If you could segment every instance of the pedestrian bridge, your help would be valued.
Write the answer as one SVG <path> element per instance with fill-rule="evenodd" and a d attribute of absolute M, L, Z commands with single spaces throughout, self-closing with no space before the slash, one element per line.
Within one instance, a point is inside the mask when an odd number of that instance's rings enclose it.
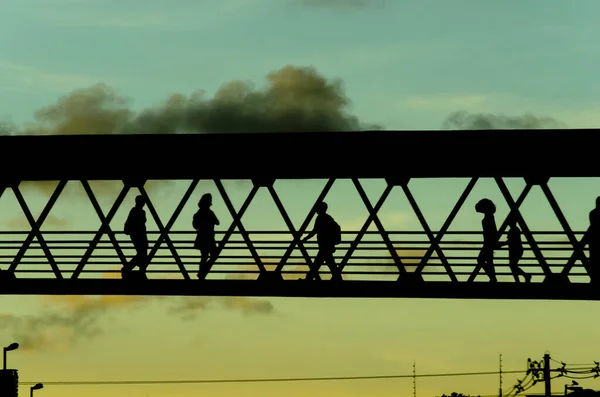
<path fill-rule="evenodd" d="M 3 213 L 0 234 L 0 294 L 173 295 L 467 298 L 502 299 L 600 299 L 600 290 L 594 281 L 589 252 L 595 241 L 588 216 L 600 194 L 599 167 L 593 161 L 594 130 L 565 130 L 561 131 L 398 131 L 349 133 L 113 136 L 0 137 L 5 154 L 0 163 L 5 171 L 0 186 L 0 209 Z M 328 266 L 321 266 L 318 281 L 302 281 L 317 252 L 316 238 L 303 243 L 301 239 L 314 225 L 316 203 L 327 201 L 330 213 L 342 226 L 342 240 L 334 254 L 335 266 L 342 271 L 343 281 L 332 281 Z M 203 280 L 196 279 L 201 254 L 192 247 L 195 236 L 190 219 L 201 193 L 212 192 L 216 216 L 222 219 L 217 231 L 218 257 Z M 120 270 L 135 253 L 130 237 L 123 233 L 123 221 L 138 194 L 145 198 L 148 223 L 149 260 L 145 278 Z M 483 247 L 482 217 L 473 204 L 487 198 L 496 204 L 497 245 L 493 249 L 493 264 L 477 264 Z M 528 277 L 517 277 L 509 259 L 510 246 L 503 246 L 513 218 L 520 232 L 523 253 L 516 264 Z M 271 208 L 260 204 L 252 215 L 249 209 L 260 197 L 271 199 Z M 569 193 L 560 201 L 553 191 L 555 182 Z M 448 196 L 453 205 L 437 208 L 434 202 Z M 543 204 L 549 208 L 553 223 L 537 211 Z M 536 197 L 528 214 L 523 208 L 530 197 Z M 389 221 L 399 214 L 415 221 Z M 540 229 L 530 225 L 530 219 L 539 219 Z M 352 204 L 360 203 L 364 218 Z M 426 200 L 430 215 L 419 202 Z M 567 218 L 568 213 L 576 214 L 576 222 Z M 356 214 L 348 223 L 341 217 Z M 378 183 L 381 188 L 375 195 L 373 185 Z M 579 184 L 576 190 L 569 183 L 577 180 Z M 567 201 L 569 213 L 560 208 Z M 416 192 L 426 182 L 431 186 Z M 274 229 L 276 216 L 281 226 Z M 285 190 L 291 198 L 282 200 Z M 89 209 L 81 210 L 84 200 Z M 491 280 L 490 269 L 497 280 Z"/>

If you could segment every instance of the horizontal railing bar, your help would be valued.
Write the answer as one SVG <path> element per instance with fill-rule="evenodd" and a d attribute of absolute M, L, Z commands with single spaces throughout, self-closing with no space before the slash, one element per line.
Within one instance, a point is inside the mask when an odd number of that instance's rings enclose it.
<path fill-rule="evenodd" d="M 439 246 L 450 245 L 481 245 L 483 241 L 459 240 L 452 241 L 440 241 Z M 84 240 L 62 240 L 43 239 L 48 244 L 54 243 L 71 244 L 90 244 L 90 241 Z M 254 240 L 252 244 L 275 244 L 290 245 L 293 241 L 277 240 Z M 427 241 L 403 240 L 390 240 L 394 244 L 420 244 L 428 247 L 431 243 Z M 563 245 L 568 246 L 572 245 L 568 241 L 544 240 L 540 241 L 536 240 L 536 244 L 553 245 Z M 367 241 L 359 242 L 360 245 L 385 245 L 384 241 Z M 183 240 L 171 239 L 172 243 L 188 244 L 193 247 L 194 240 Z M 0 240 L 0 244 L 14 244 L 23 243 L 24 240 Z M 240 240 L 227 241 L 227 244 L 245 244 L 245 242 Z M 121 245 L 132 244 L 131 240 L 116 240 Z M 319 244 L 315 241 L 310 241 L 303 244 L 306 246 L 316 246 Z M 343 241 L 336 247 L 344 246 L 352 244 L 352 241 Z M 112 245 L 111 241 L 103 241 L 96 243 L 99 245 Z M 39 241 L 34 241 L 29 245 L 40 245 Z M 149 240 L 149 244 L 155 243 L 157 240 Z"/>
<path fill-rule="evenodd" d="M 442 247 L 442 251 L 481 251 L 481 246 L 477 247 Z M 86 246 L 53 246 L 48 243 L 48 247 L 56 250 L 60 249 L 65 250 L 82 250 L 86 248 Z M 567 251 L 571 252 L 574 248 L 566 247 L 539 247 L 544 251 Z M 282 250 L 287 247 L 275 246 L 261 246 L 257 244 L 253 244 L 255 249 L 266 250 Z M 358 251 L 385 251 L 385 249 L 381 247 L 360 247 L 355 250 Z M 396 247 L 396 251 L 419 250 L 424 251 L 426 247 L 404 247 Z M 0 246 L 0 250 L 17 250 L 21 248 L 21 246 L 16 245 L 14 246 Z M 227 246 L 222 250 L 248 250 L 248 247 L 242 246 L 233 247 Z M 96 250 L 114 250 L 114 247 L 109 245 L 105 246 L 99 246 L 94 249 Z M 134 249 L 133 244 L 119 246 L 122 249 Z M 38 246 L 33 246 L 28 248 L 28 250 L 42 250 L 42 247 Z M 176 247 L 176 249 L 181 249 L 196 250 L 192 247 Z M 499 252 L 508 251 L 505 248 L 495 249 L 495 252 Z M 524 252 L 532 251 L 532 249 L 528 247 L 524 247 Z M 307 249 L 317 250 L 317 247 L 311 248 L 307 247 Z M 163 251 L 169 248 L 158 248 Z"/>
<path fill-rule="evenodd" d="M 353 255 L 350 260 L 392 260 L 391 256 L 379 256 Z M 218 260 L 223 259 L 246 259 L 253 260 L 252 255 L 219 255 Z M 463 256 L 445 255 L 445 259 L 458 260 L 476 260 L 477 256 Z M 80 259 L 82 255 L 52 255 L 56 259 Z M 119 255 L 93 255 L 89 259 L 116 259 Z M 398 257 L 401 259 L 420 261 L 423 257 L 417 255 L 407 256 L 399 255 Z M 260 255 L 260 259 L 273 260 L 281 259 L 281 255 Z M 547 260 L 568 260 L 570 257 L 562 256 L 543 256 Z M 23 259 L 46 259 L 46 255 L 25 255 Z M 156 263 L 154 259 L 173 259 L 172 255 L 155 255 L 153 258 L 152 264 Z M 183 259 L 200 259 L 201 255 L 178 255 Z M 12 259 L 7 263 L 11 263 L 15 255 L 0 255 L 0 259 Z M 529 260 L 538 262 L 535 257 L 522 257 L 519 263 Z M 438 255 L 432 255 L 428 263 L 437 260 L 442 260 Z M 288 259 L 303 259 L 303 255 L 291 255 Z M 500 256 L 496 256 L 494 261 L 508 259 L 508 257 Z M 334 255 L 333 259 L 343 259 L 345 255 Z M 0 261 L 0 264 L 8 262 Z M 26 263 L 26 261 L 21 261 L 21 263 Z"/>
<path fill-rule="evenodd" d="M 98 231 L 47 231 L 41 230 L 41 234 L 55 234 L 62 235 L 66 234 L 87 235 L 95 235 Z M 446 231 L 444 235 L 482 235 L 482 231 Z M 426 235 L 425 231 L 396 231 L 387 231 L 384 233 L 391 235 L 397 234 L 400 235 L 404 234 L 409 235 Z M 292 233 L 288 231 L 280 231 L 282 230 L 272 231 L 257 230 L 253 231 L 247 231 L 248 234 L 286 234 L 291 235 Z M 564 231 L 531 231 L 532 234 L 549 235 L 565 235 Z M 31 232 L 27 230 L 15 231 L 4 231 L 0 230 L 0 235 L 21 234 L 26 235 Z M 181 234 L 195 235 L 195 231 L 183 231 L 171 230 L 168 235 Z M 342 231 L 342 234 L 357 235 L 360 231 Z M 366 235 L 380 235 L 380 231 L 366 231 Z M 160 231 L 153 230 L 145 232 L 148 234 L 153 234 L 160 235 Z M 117 235 L 125 235 L 124 231 L 112 231 Z M 227 233 L 223 231 L 216 231 L 215 235 L 223 235 Z M 585 231 L 573 231 L 574 234 L 585 234 Z M 241 235 L 240 231 L 234 231 L 232 235 Z M 433 234 L 439 234 L 439 231 L 432 231 Z M 502 234 L 508 233 L 507 231 Z"/>
<path fill-rule="evenodd" d="M 365 271 L 351 271 L 347 272 L 344 272 L 343 275 L 371 275 L 375 276 L 380 275 L 391 275 L 396 276 L 400 273 L 391 271 L 378 273 Z M 208 274 L 253 274 L 258 275 L 261 273 L 257 270 L 255 271 L 245 270 L 216 270 L 211 272 Z M 157 270 L 151 271 L 147 270 L 145 274 L 180 274 L 180 270 Z M 52 270 L 29 270 L 31 271 L 16 270 L 15 273 L 44 273 L 53 274 Z M 90 273 L 116 274 L 120 274 L 120 271 L 98 270 L 89 270 L 85 273 L 92 274 Z M 289 274 L 306 274 L 306 271 L 296 270 L 291 270 L 289 271 L 282 271 L 282 275 Z M 422 272 L 423 275 L 442 275 L 447 276 L 447 273 L 441 271 L 437 272 Z M 513 274 L 509 272 L 497 272 L 496 276 L 508 276 L 512 278 Z M 529 275 L 536 276 L 544 276 L 544 272 L 533 272 Z M 456 275 L 460 275 L 467 276 L 471 274 L 470 272 L 455 272 Z M 582 274 L 571 274 L 570 277 L 583 277 L 588 275 Z M 325 270 L 318 273 L 321 274 L 329 274 Z M 191 274 L 195 273 L 195 271 L 187 271 Z"/>
<path fill-rule="evenodd" d="M 349 262 L 345 267 L 393 267 L 396 265 L 392 262 L 388 263 L 371 263 L 367 262 L 361 263 L 353 263 Z M 256 262 L 249 261 L 245 262 L 215 262 L 212 267 L 237 266 L 256 266 Z M 89 262 L 88 265 L 107 266 L 122 266 L 122 262 L 113 261 L 109 262 L 105 261 Z M 455 268 L 469 267 L 470 268 L 477 266 L 476 262 L 470 263 L 450 264 L 450 267 Z M 152 262 L 149 267 L 160 266 L 169 266 L 173 267 L 178 264 L 171 262 L 160 262 L 156 263 Z M 518 267 L 525 268 L 538 268 L 540 264 L 530 263 L 520 263 Z M 22 265 L 39 266 L 48 265 L 48 262 L 21 262 Z M 493 264 L 495 268 L 511 267 L 507 260 L 502 262 Z M 57 262 L 57 266 L 76 266 L 79 262 Z M 307 262 L 287 262 L 285 266 L 306 266 Z M 562 264 L 549 264 L 550 268 L 560 269 L 565 266 Z M 442 267 L 441 263 L 428 264 L 427 268 L 438 267 Z M 186 266 L 193 266 L 197 267 L 199 263 L 182 263 Z M 417 267 L 419 263 L 405 264 L 406 267 Z M 267 266 L 275 266 L 279 263 L 262 263 Z M 6 261 L 0 264 L 10 264 L 10 262 Z M 573 266 L 583 268 L 583 265 L 575 265 Z M 62 271 L 68 271 L 63 268 Z"/>

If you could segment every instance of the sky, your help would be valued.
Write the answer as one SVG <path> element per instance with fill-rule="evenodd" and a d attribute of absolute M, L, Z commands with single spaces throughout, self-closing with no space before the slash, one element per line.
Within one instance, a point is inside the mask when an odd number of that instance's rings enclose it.
<path fill-rule="evenodd" d="M 598 124 L 597 80 L 592 77 L 597 60 L 597 2 L 584 0 L 570 3 L 548 0 L 488 2 L 469 1 L 269 0 L 193 1 L 6 0 L 0 18 L 0 116 L 3 134 L 40 134 L 173 132 L 316 131 L 379 128 L 388 129 L 594 127 Z M 526 358 L 539 359 L 547 351 L 567 364 L 597 361 L 595 302 L 422 300 L 400 299 L 324 299 L 80 297 L 1 297 L 0 335 L 7 345 L 15 340 L 23 346 L 9 355 L 9 367 L 19 368 L 22 381 L 185 379 L 374 375 L 411 373 L 414 359 L 419 373 L 497 370 L 499 353 L 503 353 L 504 370 L 525 369 Z M 337 382 L 144 386 L 49 386 L 38 392 L 46 396 L 253 396 L 387 396 L 412 394 L 412 379 Z M 412 181 L 408 184 L 432 229 L 437 231 L 466 184 L 466 180 Z M 574 230 L 583 231 L 600 187 L 596 181 L 552 179 L 549 184 Z M 71 183 L 51 213 L 44 230 L 95 230 L 99 224 L 79 185 Z M 358 230 L 366 218 L 366 210 L 348 181 L 337 181 L 327 198 L 331 213 L 345 230 Z M 495 394 L 499 378 L 495 376 L 418 379 L 418 395 L 434 396 L 452 392 Z M 297 228 L 321 190 L 323 181 L 277 182 L 275 187 Z M 472 208 L 481 197 L 496 201 L 498 224 L 509 210 L 493 181 L 480 181 L 450 230 L 479 230 L 481 217 Z M 379 214 L 387 230 L 418 230 L 420 226 L 400 189 L 396 188 Z M 267 193 L 261 191 L 243 219 L 247 230 L 286 230 Z M 521 210 L 531 230 L 561 230 L 539 188 L 535 188 Z M 148 193 L 165 224 L 186 187 L 184 182 L 149 182 Z M 214 185 L 201 182 L 173 229 L 190 230 L 195 201 L 205 192 L 212 192 L 221 232 L 232 221 Z M 0 227 L 7 231 L 28 230 L 11 191 L 1 197 Z M 37 217 L 53 185 L 22 184 L 23 195 Z M 92 185 L 106 212 L 120 187 L 107 183 Z M 237 209 L 251 188 L 244 181 L 224 183 Z M 372 202 L 383 190 L 383 181 L 362 181 Z M 130 194 L 112 224 L 120 228 L 135 194 Z M 518 196 L 525 183 L 521 180 L 506 180 L 513 197 Z M 24 269 L 48 270 L 48 264 L 30 265 Z M 505 375 L 505 385 L 512 385 L 519 375 Z M 563 381 L 553 381 L 554 390 L 562 390 Z M 597 388 L 595 381 L 581 381 L 586 387 Z M 54 255 L 78 254 L 55 249 Z M 106 274 L 113 267 L 95 265 Z M 195 254 L 182 248 L 180 254 Z"/>

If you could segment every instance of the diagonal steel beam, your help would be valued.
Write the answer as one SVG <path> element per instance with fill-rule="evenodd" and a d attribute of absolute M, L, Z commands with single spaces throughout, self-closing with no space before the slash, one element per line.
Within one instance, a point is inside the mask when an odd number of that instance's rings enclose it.
<path fill-rule="evenodd" d="M 275 189 L 272 185 L 267 187 L 270 193 L 285 223 L 289 230 L 292 235 L 293 239 L 299 239 L 300 237 L 293 224 Z M 311 261 L 310 256 L 304 246 L 305 245 L 300 245 L 299 247 L 303 256 L 307 263 Z"/>
<path fill-rule="evenodd" d="M 129 192 L 130 188 L 129 184 L 124 183 L 124 185 L 105 218 L 99 206 L 94 208 L 101 222 L 101 225 L 89 245 L 72 275 L 71 274 L 71 279 L 77 279 L 83 270 L 83 269 L 88 262 L 97 245 L 102 237 L 110 228 L 110 223 L 114 217 Z M 89 183 L 82 181 L 83 186 L 92 203 L 95 198 L 95 196 L 89 185 Z M 124 255 L 122 261 L 125 263 Z"/>
<path fill-rule="evenodd" d="M 232 229 L 230 234 L 228 230 L 227 239 L 231 235 L 237 226 L 255 262 L 261 273 L 267 272 L 253 244 L 241 222 L 241 218 L 243 214 L 241 210 L 237 213 L 222 183 L 219 179 L 214 179 L 215 183 L 233 219 L 231 227 Z M 259 188 L 255 185 L 252 189 L 247 199 L 242 208 L 245 211 L 258 191 Z M 222 246 L 224 246 L 224 242 L 222 240 Z"/>
<path fill-rule="evenodd" d="M 450 278 L 451 282 L 457 282 L 458 280 L 447 260 L 437 241 L 430 228 L 414 197 L 407 184 L 403 184 L 402 188 L 421 225 L 427 236 L 430 242 L 430 246 L 437 252 L 439 258 L 447 273 Z"/>
<path fill-rule="evenodd" d="M 253 199 L 258 191 L 259 187 L 254 186 L 250 192 L 242 205 L 240 209 L 237 213 L 240 219 L 248 208 Z M 233 234 L 237 226 L 237 223 L 232 221 L 232 223 L 224 235 L 219 244 L 218 253 L 220 253 L 224 248 L 229 239 Z"/>
<path fill-rule="evenodd" d="M 81 183 L 92 205 L 102 224 L 105 222 L 106 218 L 98 201 L 96 197 L 87 180 L 80 180 Z M 112 230 L 109 223 L 106 224 L 105 232 L 109 237 L 114 248 L 120 260 L 123 265 L 127 261 L 114 232 Z"/>
<path fill-rule="evenodd" d="M 539 184 L 551 207 L 558 219 L 564 231 L 573 247 L 573 257 L 580 259 L 587 272 L 588 260 L 585 254 L 562 211 L 559 206 L 551 190 L 547 183 Z M 564 266 L 561 272 L 564 275 L 568 275 L 568 272 L 564 273 L 566 268 Z"/>
<path fill-rule="evenodd" d="M 301 225 L 297 232 L 297 234 L 292 242 L 282 257 L 274 272 L 280 273 L 297 245 L 305 249 L 304 245 L 301 238 L 310 225 L 312 219 L 316 213 L 319 204 L 324 201 L 325 198 L 331 189 L 335 181 L 335 178 L 330 178 L 325 185 L 312 207 L 304 221 Z M 309 257 L 307 264 L 310 268 L 312 265 L 312 259 Z M 317 280 L 321 280 L 319 274 L 316 274 Z"/>
<path fill-rule="evenodd" d="M 499 187 L 511 210 L 511 214 L 516 214 L 518 223 L 521 227 L 523 233 L 534 254 L 546 276 L 551 275 L 551 271 L 539 247 L 520 212 L 519 207 L 517 207 L 505 183 L 502 178 L 496 177 L 495 180 Z"/>
<path fill-rule="evenodd" d="M 400 275 L 405 275 L 407 272 L 392 243 L 389 237 L 378 216 L 375 212 L 362 186 L 357 178 L 351 178 L 357 190 L 376 226 L 391 256 L 399 270 Z"/>
<path fill-rule="evenodd" d="M 168 232 L 165 228 L 158 214 L 145 189 L 143 185 L 139 185 L 138 189 L 143 198 L 145 203 L 149 210 L 160 232 L 160 234 L 164 239 L 174 259 L 177 264 L 182 275 L 185 280 L 190 280 L 190 277 L 173 243 L 168 234 Z M 149 260 L 147 264 L 149 266 Z"/>
<path fill-rule="evenodd" d="M 519 209 L 530 192 L 532 188 L 532 185 L 526 183 L 526 185 L 515 203 L 515 207 L 513 208 Z M 508 215 L 506 216 L 497 233 L 499 239 L 503 235 L 507 228 L 510 220 L 513 215 L 513 211 L 511 208 Z M 481 269 L 481 266 L 477 264 L 473 271 L 468 278 L 468 282 L 472 282 L 476 278 L 478 274 Z"/>
<path fill-rule="evenodd" d="M 354 252 L 363 238 L 374 219 L 371 213 L 369 213 L 368 217 L 356 236 L 346 253 L 339 266 L 340 272 L 342 272 Z M 374 207 L 373 208 L 373 213 L 377 214 L 382 207 L 389 195 L 393 189 L 393 185 L 388 184 Z"/>
<path fill-rule="evenodd" d="M 17 185 L 12 188 L 15 196 L 32 229 L 14 259 L 9 268 L 9 272 L 14 272 L 28 249 L 34 237 L 36 237 L 57 279 L 63 279 L 62 275 L 47 244 L 44 239 L 40 229 L 67 183 L 67 180 L 61 180 L 58 184 L 49 200 L 42 211 L 36 222 Z"/>
<path fill-rule="evenodd" d="M 148 262 L 150 263 L 153 258 L 156 254 L 162 243 L 165 239 L 187 203 L 189 199 L 195 190 L 200 180 L 197 179 L 192 181 L 190 185 L 186 191 L 182 199 L 176 208 L 174 212 L 165 227 L 164 233 L 162 232 L 152 248 L 150 253 L 148 256 Z"/>
<path fill-rule="evenodd" d="M 435 237 L 433 241 L 437 246 L 439 244 L 462 207 L 478 181 L 477 177 L 470 180 L 449 215 Z M 421 273 L 435 250 L 435 246 L 433 243 L 422 258 L 414 273 L 419 274 Z"/>
<path fill-rule="evenodd" d="M 583 235 L 580 241 L 578 241 L 577 246 L 578 249 L 574 249 L 574 251 L 561 271 L 561 275 L 567 276 L 570 272 L 576 261 L 578 257 L 577 251 L 579 250 L 583 251 L 586 244 L 588 244 L 589 234 L 589 226 Z M 591 278 L 589 270 L 589 261 L 585 261 L 584 265 L 587 275 Z"/>

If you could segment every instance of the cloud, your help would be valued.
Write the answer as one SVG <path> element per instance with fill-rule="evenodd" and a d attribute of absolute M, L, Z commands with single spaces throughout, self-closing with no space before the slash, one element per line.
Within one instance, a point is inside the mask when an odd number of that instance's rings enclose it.
<path fill-rule="evenodd" d="M 14 230 L 30 230 L 31 226 L 23 214 L 22 216 L 13 218 L 6 221 L 3 226 L 7 229 Z M 71 222 L 67 219 L 50 214 L 46 218 L 44 222 L 44 227 L 53 227 L 59 229 L 64 229 L 70 226 Z"/>
<path fill-rule="evenodd" d="M 1 121 L 0 119 L 0 135 L 12 135 L 18 131 L 17 126 L 7 121 Z"/>
<path fill-rule="evenodd" d="M 346 95 L 341 80 L 327 78 L 319 74 L 315 68 L 289 65 L 266 75 L 267 86 L 257 88 L 249 82 L 233 81 L 223 84 L 212 98 L 207 98 L 203 91 L 197 91 L 191 95 L 175 94 L 166 99 L 162 104 L 136 114 L 130 109 L 131 100 L 118 94 L 116 90 L 104 84 L 99 84 L 86 88 L 76 90 L 58 99 L 56 103 L 35 112 L 35 121 L 21 129 L 21 133 L 35 135 L 171 133 L 289 132 L 341 131 L 358 130 L 366 126 L 356 117 L 349 113 L 350 102 Z"/>
<path fill-rule="evenodd" d="M 274 313 L 275 309 L 272 303 L 268 300 L 256 298 L 238 297 L 185 297 L 177 304 L 172 306 L 169 310 L 170 313 L 175 315 L 186 321 L 192 320 L 196 318 L 200 312 L 213 308 L 221 308 L 230 311 L 236 311 L 245 314 L 270 314 Z"/>
<path fill-rule="evenodd" d="M 248 314 L 272 314 L 275 310 L 273 304 L 266 300 L 241 297 L 179 297 L 166 299 L 161 297 L 125 296 L 43 296 L 42 298 L 45 308 L 40 314 L 20 316 L 13 314 L 0 314 L 0 329 L 9 332 L 12 338 L 20 343 L 22 349 L 28 351 L 57 350 L 66 350 L 81 342 L 87 342 L 102 335 L 107 331 L 106 327 L 107 322 L 102 321 L 108 313 L 115 313 L 119 310 L 133 310 L 142 308 L 152 301 L 160 301 L 167 304 L 167 313 L 186 321 L 196 318 L 199 313 L 212 308 Z"/>
<path fill-rule="evenodd" d="M 477 130 L 510 129 L 553 129 L 566 128 L 565 124 L 559 121 L 549 117 L 541 117 L 530 114 L 526 114 L 519 116 L 510 116 L 485 113 L 469 113 L 465 111 L 458 111 L 450 114 L 442 125 L 442 129 Z"/>
<path fill-rule="evenodd" d="M 67 348 L 84 340 L 90 340 L 102 334 L 105 331 L 98 320 L 108 310 L 120 306 L 126 306 L 130 307 L 135 303 L 142 303 L 144 299 L 139 297 L 103 296 L 99 297 L 77 296 L 50 296 L 43 299 L 51 304 L 46 307 L 51 307 L 40 314 L 34 315 L 17 316 L 13 314 L 0 314 L 0 328 L 8 331 L 15 340 L 19 341 L 22 349 L 32 351 L 61 348 Z"/>

